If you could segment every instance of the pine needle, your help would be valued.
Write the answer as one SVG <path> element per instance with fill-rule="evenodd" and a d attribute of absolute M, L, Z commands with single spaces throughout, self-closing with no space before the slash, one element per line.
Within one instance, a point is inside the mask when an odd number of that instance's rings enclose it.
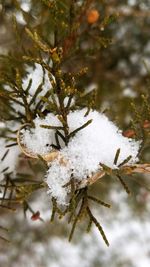
<path fill-rule="evenodd" d="M 111 206 L 111 205 L 104 202 L 100 200 L 95 197 L 91 196 L 88 196 L 88 200 L 89 199 L 99 204 L 108 208 L 112 207 Z"/>
<path fill-rule="evenodd" d="M 118 160 L 120 153 L 120 147 L 116 152 L 116 154 L 114 160 L 114 165 L 117 165 Z"/>
<path fill-rule="evenodd" d="M 118 173 L 117 177 L 124 188 L 128 195 L 129 194 L 131 193 L 127 185 Z"/>
<path fill-rule="evenodd" d="M 104 231 L 102 227 L 95 217 L 93 215 L 90 209 L 89 208 L 88 206 L 87 209 L 87 210 L 89 217 L 93 222 L 98 229 L 106 245 L 109 246 L 109 243 L 106 236 Z"/>

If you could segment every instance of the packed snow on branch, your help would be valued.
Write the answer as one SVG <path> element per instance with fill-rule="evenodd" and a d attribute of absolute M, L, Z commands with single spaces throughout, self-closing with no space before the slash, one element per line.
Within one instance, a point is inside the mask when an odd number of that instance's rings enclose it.
<path fill-rule="evenodd" d="M 69 113 L 68 118 L 68 124 L 70 133 L 81 127 L 90 120 L 93 120 L 90 124 L 79 131 L 71 138 L 67 147 L 59 137 L 61 147 L 59 155 L 56 159 L 49 164 L 49 169 L 46 176 L 46 181 L 49 187 L 49 191 L 52 196 L 56 198 L 59 204 L 64 204 L 68 202 L 66 197 L 69 191 L 68 187 L 62 187 L 70 181 L 71 176 L 80 181 L 91 176 L 101 168 L 100 163 L 104 164 L 113 169 L 118 167 L 117 166 L 121 163 L 129 156 L 133 156 L 127 164 L 132 164 L 138 161 L 137 155 L 140 146 L 140 142 L 124 137 L 119 129 L 103 114 L 96 111 L 92 111 L 85 117 L 86 109 L 78 110 Z M 56 146 L 55 137 L 55 130 L 42 128 L 41 125 L 62 126 L 57 116 L 52 114 L 48 114 L 45 119 L 36 118 L 34 122 L 35 124 L 35 128 L 30 130 L 28 129 L 24 131 L 22 141 L 24 144 L 32 153 L 44 155 L 52 151 L 52 144 Z M 114 160 L 116 152 L 120 148 L 120 153 L 116 167 L 114 164 Z M 61 162 L 62 157 L 64 163 Z M 63 131 L 61 131 L 62 135 Z"/>

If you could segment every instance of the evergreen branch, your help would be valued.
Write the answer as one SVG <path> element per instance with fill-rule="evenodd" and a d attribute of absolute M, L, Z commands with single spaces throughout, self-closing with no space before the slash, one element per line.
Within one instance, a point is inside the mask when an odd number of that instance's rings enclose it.
<path fill-rule="evenodd" d="M 0 198 L 1 202 L 2 205 L 4 203 L 2 202 L 6 199 L 5 198 L 9 184 L 9 177 L 7 174 L 6 179 L 6 181 L 4 190 L 2 198 Z"/>
<path fill-rule="evenodd" d="M 64 130 L 64 127 L 60 126 L 56 126 L 46 125 L 41 125 L 39 126 L 46 129 L 59 130 Z"/>
<path fill-rule="evenodd" d="M 100 200 L 95 197 L 91 196 L 88 196 L 89 199 L 99 204 L 108 208 L 112 207 L 111 206 L 111 205 L 104 202 Z"/>
<path fill-rule="evenodd" d="M 87 203 L 86 202 L 86 196 L 84 196 L 82 202 L 82 203 L 78 212 L 74 220 L 71 231 L 69 237 L 69 243 L 71 241 L 75 230 L 77 224 L 82 213 L 86 207 Z M 86 195 L 86 192 L 85 193 Z"/>
<path fill-rule="evenodd" d="M 73 137 L 75 134 L 86 127 L 91 123 L 92 123 L 92 120 L 88 120 L 87 122 L 80 127 L 75 130 L 69 134 L 69 138 Z"/>
<path fill-rule="evenodd" d="M 22 59 L 27 62 L 40 64 L 41 66 L 49 72 L 53 71 L 52 70 L 51 67 L 47 64 L 41 59 L 39 58 L 35 58 L 28 56 L 23 56 Z"/>
<path fill-rule="evenodd" d="M 132 157 L 131 155 L 127 157 L 123 162 L 118 165 L 119 168 L 123 166 L 124 165 L 129 162 Z"/>
<path fill-rule="evenodd" d="M 41 155 L 37 154 L 37 156 L 41 161 L 47 170 L 48 166 L 47 163 Z"/>
<path fill-rule="evenodd" d="M 9 149 L 7 149 L 3 156 L 2 155 L 1 161 L 3 161 L 5 159 L 9 152 Z"/>
<path fill-rule="evenodd" d="M 14 203 L 21 203 L 23 201 L 19 198 L 15 198 L 17 199 L 11 199 L 11 202 Z M 3 201 L 10 202 L 10 198 L 5 198 L 1 197 L 0 200 L 1 201 Z"/>
<path fill-rule="evenodd" d="M 20 101 L 18 100 L 14 97 L 9 94 L 11 93 L 4 93 L 6 94 L 1 94 L 0 97 L 5 98 L 14 102 L 19 105 L 24 107 L 24 104 Z"/>
<path fill-rule="evenodd" d="M 88 212 L 89 217 L 93 222 L 98 229 L 106 245 L 109 246 L 109 243 L 107 239 L 104 231 L 101 225 L 100 224 L 93 215 L 90 209 L 88 208 L 90 207 L 85 208 L 87 209 L 87 214 Z"/>
<path fill-rule="evenodd" d="M 54 197 L 52 197 L 52 203 L 53 205 L 51 217 L 50 221 L 53 222 L 54 220 L 55 214 L 57 210 L 57 205 L 56 201 Z"/>
<path fill-rule="evenodd" d="M 1 173 L 5 173 L 9 168 L 10 167 L 8 167 L 4 168 L 1 172 Z"/>
<path fill-rule="evenodd" d="M 84 195 L 84 189 L 81 189 L 76 192 L 78 193 L 75 193 L 75 203 L 74 210 L 71 210 L 69 205 L 69 211 L 71 211 L 71 214 L 68 220 L 68 225 L 73 219 L 74 214 L 75 216 L 75 211 L 79 203 L 83 197 Z M 71 204 L 71 201 L 70 202 Z"/>
<path fill-rule="evenodd" d="M 73 97 L 73 95 L 70 95 L 66 106 L 65 108 L 68 110 L 70 107 Z"/>
<path fill-rule="evenodd" d="M 16 209 L 5 205 L 0 204 L 0 208 L 7 209 L 5 210 L 14 211 L 12 212 L 16 211 Z"/>
<path fill-rule="evenodd" d="M 130 190 L 127 185 L 119 174 L 118 173 L 117 177 L 124 188 L 128 195 L 129 194 L 131 193 Z"/>
<path fill-rule="evenodd" d="M 57 130 L 56 132 L 59 137 L 64 141 L 64 144 L 66 142 L 65 138 L 62 133 Z"/>
<path fill-rule="evenodd" d="M 50 52 L 50 48 L 45 44 L 41 41 L 41 39 L 35 30 L 32 34 L 31 30 L 30 30 L 27 28 L 25 28 L 25 30 L 28 35 L 36 44 L 43 52 L 49 53 Z"/>
<path fill-rule="evenodd" d="M 91 229 L 93 221 L 90 217 L 89 222 L 87 226 L 86 232 L 89 233 Z"/>
<path fill-rule="evenodd" d="M 30 79 L 26 89 L 25 90 L 26 94 L 28 94 L 30 90 L 32 83 L 32 79 Z"/>
<path fill-rule="evenodd" d="M 59 136 L 58 133 L 58 131 L 56 131 L 55 136 L 56 144 L 59 150 L 61 148 L 58 136 Z"/>
<path fill-rule="evenodd" d="M 35 101 L 37 97 L 42 90 L 42 87 L 43 83 L 41 83 L 36 90 L 32 98 L 31 99 L 30 103 L 29 104 L 30 107 Z"/>
<path fill-rule="evenodd" d="M 34 111 L 36 115 L 38 112 L 38 108 L 39 110 L 41 103 L 42 105 L 42 102 L 45 102 L 46 99 L 49 101 L 48 98 L 50 95 L 51 94 L 50 91 L 49 91 L 42 97 L 40 97 L 41 99 L 40 100 L 35 107 L 35 110 Z M 43 101 L 43 98 L 44 97 L 45 100 Z"/>
<path fill-rule="evenodd" d="M 11 144 L 4 146 L 7 148 L 8 148 L 18 145 L 18 143 L 16 141 L 15 143 L 11 143 Z"/>
<path fill-rule="evenodd" d="M 116 154 L 114 160 L 114 165 L 117 165 L 118 160 L 120 153 L 120 147 L 116 152 Z"/>

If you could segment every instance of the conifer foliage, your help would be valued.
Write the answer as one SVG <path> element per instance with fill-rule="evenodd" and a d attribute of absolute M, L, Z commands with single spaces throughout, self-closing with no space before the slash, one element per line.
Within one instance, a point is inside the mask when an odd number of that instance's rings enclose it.
<path fill-rule="evenodd" d="M 112 42 L 112 38 L 109 34 L 109 27 L 116 21 L 117 17 L 115 13 L 110 15 L 103 13 L 105 4 L 103 2 L 87 0 L 83 1 L 67 0 L 62 1 L 54 0 L 27 1 L 28 4 L 18 0 L 13 1 L 9 0 L 2 4 L 2 14 L 6 14 L 12 22 L 14 44 L 6 53 L 0 56 L 0 99 L 1 103 L 0 112 L 0 133 L 1 137 L 0 144 L 1 155 L 0 170 L 1 202 L 0 207 L 9 210 L 15 210 L 20 203 L 25 213 L 29 210 L 32 214 L 32 221 L 41 219 L 39 210 L 34 212 L 30 206 L 29 200 L 31 195 L 38 190 L 39 194 L 41 189 L 48 193 L 52 208 L 51 221 L 65 216 L 71 227 L 69 238 L 71 241 L 77 224 L 82 220 L 86 222 L 88 233 L 93 223 L 97 227 L 105 243 L 109 245 L 106 235 L 100 223 L 93 214 L 90 204 L 94 202 L 110 209 L 110 205 L 92 195 L 88 192 L 91 185 L 107 175 L 117 178 L 127 193 L 131 193 L 123 176 L 139 173 L 150 173 L 150 166 L 142 157 L 145 150 L 149 147 L 150 111 L 148 96 L 142 95 L 141 101 L 143 105 L 141 110 L 137 110 L 136 103 L 131 103 L 134 111 L 134 116 L 129 129 L 123 133 L 114 123 L 110 121 L 104 113 L 98 111 L 97 104 L 96 90 L 91 90 L 82 87 L 80 81 L 83 77 L 88 76 L 88 70 L 86 66 L 96 55 L 98 51 L 103 51 Z"/>

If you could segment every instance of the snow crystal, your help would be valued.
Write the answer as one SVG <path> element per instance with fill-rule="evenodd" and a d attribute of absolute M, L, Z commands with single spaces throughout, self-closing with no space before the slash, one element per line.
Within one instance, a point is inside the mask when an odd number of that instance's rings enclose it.
<path fill-rule="evenodd" d="M 66 164 L 62 164 L 59 158 L 54 160 L 51 164 L 46 177 L 46 181 L 50 189 L 52 196 L 56 198 L 59 203 L 64 203 L 68 192 L 68 188 L 61 187 L 69 181 L 71 175 L 76 179 L 81 180 L 90 176 L 101 168 L 100 163 L 104 164 L 111 168 L 118 168 L 114 164 L 115 155 L 117 150 L 120 149 L 120 153 L 117 164 L 118 165 L 124 161 L 129 156 L 133 156 L 127 164 L 132 164 L 138 161 L 137 155 L 139 150 L 140 142 L 124 137 L 119 129 L 103 114 L 96 111 L 92 111 L 85 117 L 86 108 L 81 110 L 77 110 L 69 113 L 68 120 L 69 129 L 70 133 L 82 126 L 88 121 L 92 119 L 92 123 L 76 133 L 74 137 L 71 138 L 68 147 L 61 143 L 62 147 L 60 151 L 60 157 L 64 159 L 67 163 Z M 36 118 L 35 123 L 35 128 L 32 132 L 26 131 L 23 138 L 25 145 L 34 153 L 42 154 L 52 151 L 51 144 L 55 144 L 55 130 L 44 129 L 39 126 L 42 124 L 56 126 L 61 126 L 61 124 L 57 117 L 52 114 L 48 114 L 45 119 Z"/>
<path fill-rule="evenodd" d="M 19 154 L 20 152 L 17 146 L 14 146 L 9 149 L 7 148 L 6 147 L 7 144 L 6 144 L 5 140 L 1 139 L 0 142 L 0 180 L 4 180 L 3 179 L 6 173 L 15 172 L 16 167 L 18 159 Z"/>

